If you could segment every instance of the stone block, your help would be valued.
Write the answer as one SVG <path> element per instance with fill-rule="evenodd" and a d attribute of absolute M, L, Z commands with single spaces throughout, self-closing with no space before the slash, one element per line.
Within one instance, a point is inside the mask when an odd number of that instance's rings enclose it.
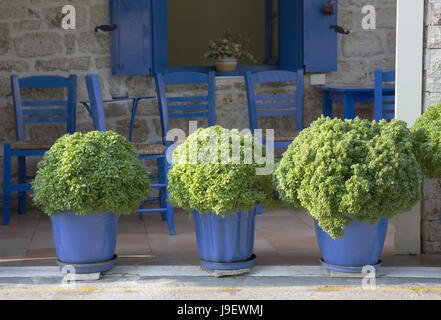
<path fill-rule="evenodd" d="M 105 103 L 104 108 L 106 119 L 119 118 L 124 116 L 129 119 L 131 112 L 131 103 L 127 102 L 121 102 L 117 103 Z M 129 109 L 129 103 L 130 105 L 130 112 Z"/>
<path fill-rule="evenodd" d="M 66 55 L 71 55 L 75 53 L 76 51 L 76 35 L 74 34 L 66 34 L 64 37 L 64 42 L 66 49 Z"/>
<path fill-rule="evenodd" d="M 109 9 L 108 2 L 104 2 L 106 3 L 102 3 L 92 6 L 90 10 L 90 22 L 92 26 L 106 25 L 109 24 Z"/>
<path fill-rule="evenodd" d="M 47 60 L 38 59 L 35 63 L 35 71 L 62 71 L 69 72 L 75 70 L 89 70 L 91 62 L 91 57 L 79 57 L 77 58 L 59 58 Z"/>
<path fill-rule="evenodd" d="M 1 61 L 0 59 L 0 72 L 9 72 L 7 73 L 14 72 L 22 72 L 26 71 L 30 68 L 29 67 L 28 63 L 24 60 L 9 60 Z"/>
<path fill-rule="evenodd" d="M 441 200 L 441 199 L 427 199 L 422 201 L 422 219 L 430 221 L 440 221 Z"/>
<path fill-rule="evenodd" d="M 138 143 L 145 143 L 148 139 L 152 128 L 149 127 L 146 119 L 142 119 L 139 117 L 137 117 L 134 124 L 133 138 L 133 142 Z M 128 139 L 129 138 L 130 120 L 116 120 L 116 132 L 124 136 Z"/>
<path fill-rule="evenodd" d="M 0 13 L 0 20 L 8 20 L 28 18 L 39 18 L 40 16 L 38 10 L 35 8 L 20 4 L 21 1 L 2 1 Z"/>
<path fill-rule="evenodd" d="M 128 76 L 126 79 L 126 86 L 128 90 L 128 94 L 131 96 L 156 96 L 156 88 L 154 82 L 154 78 L 152 77 L 140 76 Z M 113 76 L 112 79 L 114 78 Z"/>
<path fill-rule="evenodd" d="M 12 101 L 12 91 L 10 83 L 10 78 L 6 76 L 0 76 L 0 98 L 1 96 L 3 100 L 5 96 L 6 97 L 11 97 L 11 103 Z"/>
<path fill-rule="evenodd" d="M 101 69 L 110 69 L 111 67 L 111 58 L 108 56 L 104 56 L 106 57 L 99 57 L 95 58 L 95 62 L 96 68 Z"/>
<path fill-rule="evenodd" d="M 41 141 L 56 139 L 60 137 L 66 133 L 66 125 L 63 123 L 50 123 L 46 124 L 28 124 L 25 130 L 29 132 L 28 138 L 32 140 Z"/>
<path fill-rule="evenodd" d="M 441 242 L 441 224 L 439 220 L 434 220 L 436 221 L 429 221 L 428 224 L 428 228 L 429 238 L 425 240 L 428 240 L 432 242 Z"/>
<path fill-rule="evenodd" d="M 141 100 L 138 105 L 137 114 L 137 116 L 159 116 L 159 109 L 158 100 L 156 99 L 152 99 L 150 100 Z"/>
<path fill-rule="evenodd" d="M 345 58 L 364 57 L 373 57 L 384 53 L 384 50 L 381 39 L 380 31 L 376 32 L 357 31 L 345 36 L 343 39 L 343 55 Z"/>
<path fill-rule="evenodd" d="M 110 53 L 110 36 L 107 34 L 96 33 L 93 31 L 89 32 L 83 32 L 77 35 L 78 48 L 81 53 L 93 54 L 93 55 L 97 54 L 102 55 Z"/>
<path fill-rule="evenodd" d="M 441 25 L 433 25 L 435 26 L 430 26 L 425 30 L 427 30 L 426 37 L 426 42 L 427 48 L 432 49 L 437 49 L 441 48 Z"/>
<path fill-rule="evenodd" d="M 441 92 L 426 92 L 424 95 L 424 99 L 423 106 L 425 112 L 429 107 L 434 105 L 441 101 Z"/>
<path fill-rule="evenodd" d="M 422 250 L 423 254 L 440 254 L 441 252 L 441 242 L 434 242 L 426 241 L 422 241 Z"/>
<path fill-rule="evenodd" d="M 77 123 L 77 124 L 76 128 L 77 132 L 86 133 L 92 131 L 93 131 L 93 124 L 91 119 L 89 122 L 85 122 Z"/>
<path fill-rule="evenodd" d="M 39 20 L 22 20 L 13 23 L 13 29 L 16 31 L 22 32 L 25 31 L 31 31 L 38 30 L 41 26 L 41 21 Z"/>
<path fill-rule="evenodd" d="M 8 24 L 6 24 L 2 23 L 1 25 L 0 23 L 0 55 L 4 55 L 8 52 L 11 47 L 10 38 L 10 32 Z"/>
<path fill-rule="evenodd" d="M 29 33 L 25 35 L 14 39 L 14 46 L 16 50 L 18 57 L 23 58 L 42 57 L 62 53 L 63 48 L 62 43 L 62 38 L 59 34 L 53 33 L 37 33 L 33 34 Z"/>
<path fill-rule="evenodd" d="M 423 199 L 441 199 L 441 192 L 440 181 L 437 179 L 424 179 L 423 186 Z"/>

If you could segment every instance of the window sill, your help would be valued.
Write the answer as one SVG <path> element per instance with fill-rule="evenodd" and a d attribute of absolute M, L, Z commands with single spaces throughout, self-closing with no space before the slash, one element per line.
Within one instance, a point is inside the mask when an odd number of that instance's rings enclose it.
<path fill-rule="evenodd" d="M 229 73 L 220 72 L 216 72 L 216 77 L 227 78 L 225 77 L 232 78 L 243 78 L 246 72 L 250 71 L 251 72 L 255 72 L 273 70 L 278 70 L 280 65 L 238 65 L 236 72 Z M 195 67 L 169 67 L 168 70 L 169 73 L 178 72 L 201 72 L 206 73 L 210 71 L 215 71 L 215 66 L 197 66 Z"/>

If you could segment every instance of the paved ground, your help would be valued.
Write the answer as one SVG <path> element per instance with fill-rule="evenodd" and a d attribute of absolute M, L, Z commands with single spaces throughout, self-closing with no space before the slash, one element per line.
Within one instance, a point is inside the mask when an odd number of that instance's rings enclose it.
<path fill-rule="evenodd" d="M 0 299 L 241 299 L 441 299 L 441 256 L 394 256 L 394 222 L 390 222 L 382 258 L 384 267 L 376 280 L 376 290 L 366 290 L 361 287 L 362 278 L 349 278 L 334 274 L 327 274 L 319 265 L 320 255 L 311 217 L 303 212 L 281 209 L 259 215 L 256 220 L 255 253 L 257 257 L 257 266 L 247 275 L 219 279 L 200 269 L 196 246 L 193 221 L 187 214 L 176 210 L 176 236 L 169 236 L 166 222 L 161 221 L 158 214 L 145 214 L 142 220 L 136 215 L 120 219 L 117 250 L 119 260 L 116 267 L 97 281 L 86 281 L 64 284 L 55 263 L 56 255 L 53 242 L 50 221 L 47 216 L 35 211 L 23 216 L 13 214 L 10 226 L 0 226 Z"/>
<path fill-rule="evenodd" d="M 193 220 L 185 213 L 176 209 L 175 219 L 177 236 L 169 236 L 166 223 L 160 220 L 159 214 L 144 214 L 143 219 L 139 219 L 138 215 L 120 218 L 118 239 L 116 251 L 119 257 L 118 265 L 199 265 L 199 259 L 196 246 Z M 290 210 L 282 209 L 258 215 L 256 221 L 255 250 L 258 265 L 319 265 L 320 254 L 313 226 L 313 219 L 304 212 L 295 212 Z M 14 212 L 9 226 L 0 225 L 0 266 L 55 266 L 56 253 L 53 241 L 50 220 L 47 216 L 36 211 L 32 211 L 25 215 L 19 216 Z M 441 256 L 394 256 L 394 224 L 392 219 L 389 225 L 387 236 L 382 258 L 384 266 L 441 266 Z"/>
<path fill-rule="evenodd" d="M 329 274 L 320 267 L 310 266 L 286 267 L 287 266 L 271 267 L 267 266 L 255 267 L 249 274 L 235 277 L 217 278 L 195 266 L 166 266 L 150 267 L 146 266 L 132 267 L 120 266 L 102 276 L 101 280 L 64 283 L 58 269 L 51 267 L 24 268 L 20 267 L 9 268 L 5 267 L 0 268 L 0 300 L 17 299 L 130 299 L 192 299 L 201 300 L 208 299 L 221 300 L 262 299 L 270 300 L 291 299 L 412 299 L 441 299 L 441 268 L 421 268 L 385 267 L 377 275 L 375 287 L 371 280 L 364 289 L 360 277 L 343 277 L 338 274 Z"/>

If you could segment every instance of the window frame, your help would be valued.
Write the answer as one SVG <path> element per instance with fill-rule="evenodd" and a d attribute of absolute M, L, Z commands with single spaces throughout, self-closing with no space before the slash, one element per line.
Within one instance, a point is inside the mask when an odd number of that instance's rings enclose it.
<path fill-rule="evenodd" d="M 233 73 L 218 73 L 217 76 L 233 76 L 242 75 L 248 71 L 258 71 L 282 69 L 295 72 L 300 69 L 310 72 L 328 72 L 337 71 L 338 55 L 338 42 L 337 33 L 330 29 L 330 25 L 338 24 L 338 0 L 294 0 L 278 0 L 278 18 L 279 28 L 278 32 L 279 42 L 278 63 L 271 65 L 239 65 L 237 71 Z M 169 66 L 169 60 L 167 10 L 167 0 L 115 0 L 109 0 L 110 14 L 110 23 L 116 26 L 115 30 L 111 32 L 111 70 L 113 75 L 149 75 L 177 71 L 194 71 L 207 72 L 211 70 L 215 70 L 215 66 L 191 66 L 173 67 Z M 145 7 L 142 11 L 135 9 L 139 6 L 133 6 L 134 12 L 119 9 L 118 4 L 124 3 L 128 9 L 131 3 L 138 4 L 138 1 L 143 3 Z M 327 14 L 322 10 L 329 2 L 333 4 L 335 9 L 333 14 Z M 127 18 L 132 22 L 135 18 L 140 28 L 127 28 Z M 124 59 L 130 67 L 126 69 L 118 63 L 119 59 Z M 271 39 L 266 32 L 266 40 L 268 44 Z M 119 40 L 122 36 L 125 40 L 123 46 Z M 143 49 L 138 48 L 140 41 L 144 44 Z M 325 45 L 327 50 L 322 50 Z M 121 28 L 117 26 L 121 22 Z M 272 3 L 267 2 L 268 6 Z"/>
<path fill-rule="evenodd" d="M 153 32 L 153 39 L 162 39 L 162 41 L 167 43 L 157 44 L 155 41 L 153 47 L 155 52 L 153 65 L 157 63 L 155 57 L 161 57 L 159 66 L 153 68 L 153 72 L 184 72 L 188 71 L 199 72 L 203 72 L 216 71 L 214 66 L 168 66 L 168 45 L 167 5 L 165 0 L 153 0 L 152 10 Z M 278 30 L 279 39 L 278 43 L 279 47 L 279 56 L 275 64 L 245 65 L 238 65 L 236 72 L 216 72 L 216 76 L 242 76 L 249 71 L 253 72 L 273 70 L 279 70 L 281 67 L 280 60 L 282 33 L 281 31 L 282 25 L 280 20 L 281 12 L 280 0 L 279 1 L 277 18 L 279 19 L 279 32 Z M 297 56 L 293 64 L 297 64 L 295 70 L 303 68 L 303 64 L 302 60 L 303 54 L 303 0 L 299 0 L 295 3 L 298 19 L 297 19 L 295 40 L 297 51 Z M 266 16 L 265 36 L 266 42 L 266 61 L 272 58 L 272 53 L 273 29 L 271 26 L 274 18 L 272 14 L 273 4 L 273 0 L 265 0 Z M 158 47 L 163 49 L 161 54 L 157 49 Z M 165 16 L 165 18 L 159 19 L 160 15 Z M 163 57 L 167 56 L 166 64 Z M 158 21 L 161 25 L 157 25 Z M 167 51 L 165 55 L 165 47 Z"/>

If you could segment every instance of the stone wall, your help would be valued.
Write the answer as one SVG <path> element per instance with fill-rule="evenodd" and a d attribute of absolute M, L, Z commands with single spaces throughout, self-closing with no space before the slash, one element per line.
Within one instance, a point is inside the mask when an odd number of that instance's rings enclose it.
<path fill-rule="evenodd" d="M 98 74 L 101 80 L 104 97 L 109 98 L 112 94 L 125 93 L 132 95 L 155 95 L 154 83 L 150 77 L 138 76 L 112 76 L 110 70 L 109 35 L 93 32 L 95 26 L 108 23 L 108 0 L 78 0 L 68 1 L 46 0 L 22 0 L 10 1 L 0 0 L 0 142 L 13 141 L 15 137 L 11 91 L 9 77 L 14 73 L 24 76 L 39 74 L 52 74 L 65 75 L 72 73 L 79 75 L 78 92 L 78 100 L 88 100 L 83 76 L 92 73 Z M 375 67 L 394 69 L 395 59 L 395 22 L 396 0 L 339 0 L 339 25 L 351 30 L 351 34 L 344 36 L 339 35 L 338 71 L 327 74 L 327 83 L 358 84 L 368 85 L 373 83 L 373 71 Z M 230 128 L 248 128 L 248 119 L 246 97 L 243 78 L 217 78 L 216 107 L 218 124 Z M 160 137 L 160 126 L 156 100 L 140 102 L 138 111 L 134 137 L 134 142 L 157 142 Z M 130 116 L 130 104 L 114 103 L 105 105 L 108 128 L 127 136 Z M 304 111 L 304 127 L 322 114 L 322 101 L 321 94 L 309 85 L 309 75 L 305 76 Z M 74 5 L 77 11 L 77 30 L 61 30 L 61 7 L 68 3 Z M 366 31 L 361 28 L 362 15 L 361 7 L 368 4 L 374 4 L 377 9 L 377 30 Z M 38 127 L 28 127 L 26 131 L 28 137 L 32 139 L 54 137 L 62 134 L 63 127 L 51 124 L 48 129 L 42 130 Z M 80 104 L 77 108 L 77 127 L 79 131 L 89 131 L 92 127 L 92 121 Z M 266 122 L 261 125 L 277 128 L 281 134 L 291 129 L 290 119 L 284 119 L 279 122 Z M 373 104 L 361 104 L 357 109 L 357 114 L 364 118 L 373 119 Z M 342 105 L 337 103 L 334 108 L 336 116 L 342 116 Z M 269 87 L 264 90 L 274 91 L 287 90 L 288 88 Z M 179 127 L 188 127 L 186 123 L 179 121 L 172 126 Z M 34 171 L 35 163 L 31 161 L 30 171 Z"/>
<path fill-rule="evenodd" d="M 425 18 L 424 58 L 423 107 L 423 112 L 430 106 L 441 101 L 441 0 L 425 0 L 426 17 Z M 441 197 L 441 189 L 439 185 L 439 181 L 435 179 L 425 179 L 423 186 L 422 217 L 422 248 L 423 252 L 428 254 L 441 253 L 441 228 L 440 219 Z"/>

